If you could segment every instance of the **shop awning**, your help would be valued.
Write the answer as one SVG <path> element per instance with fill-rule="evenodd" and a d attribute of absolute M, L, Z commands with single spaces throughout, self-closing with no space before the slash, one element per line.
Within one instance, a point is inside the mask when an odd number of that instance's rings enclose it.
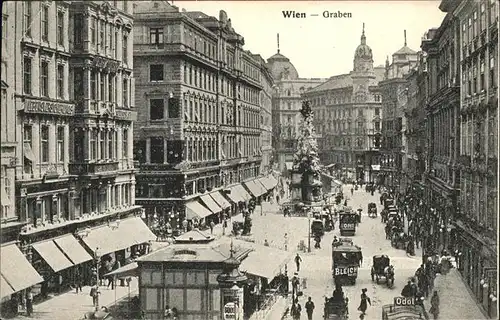
<path fill-rule="evenodd" d="M 87 261 L 92 260 L 92 256 L 83 248 L 75 237 L 71 234 L 68 234 L 61 237 L 54 239 L 54 241 L 59 248 L 64 252 L 75 265 L 77 265 Z"/>
<path fill-rule="evenodd" d="M 254 245 L 254 251 L 250 252 L 248 256 L 242 261 L 239 268 L 240 270 L 252 275 L 268 279 L 270 281 L 276 277 L 284 267 L 292 258 L 293 254 L 291 252 L 269 247 L 258 245 Z M 268 258 L 272 256 L 272 259 Z"/>
<path fill-rule="evenodd" d="M 10 286 L 3 276 L 0 276 L 0 299 L 15 293 L 14 289 Z"/>
<path fill-rule="evenodd" d="M 293 162 L 285 162 L 285 166 L 287 170 L 292 170 L 293 166 Z"/>
<path fill-rule="evenodd" d="M 245 201 L 248 200 L 252 199 L 252 196 L 247 192 L 243 186 L 244 185 L 239 184 L 234 187 L 238 190 L 238 192 Z"/>
<path fill-rule="evenodd" d="M 7 194 L 7 193 L 4 187 L 2 185 L 0 188 L 0 196 L 1 196 L 0 200 L 0 204 L 3 206 L 9 206 L 11 205 L 10 198 Z"/>
<path fill-rule="evenodd" d="M 31 265 L 26 258 L 15 244 L 3 246 L 0 249 L 1 260 L 0 270 L 1 274 L 10 285 L 13 290 L 17 292 L 44 281 L 44 280 Z"/>
<path fill-rule="evenodd" d="M 211 212 L 215 214 L 221 212 L 222 210 L 219 205 L 215 202 L 209 194 L 205 194 L 207 195 L 202 195 L 200 198 L 210 210 Z"/>
<path fill-rule="evenodd" d="M 195 218 L 199 219 L 204 218 L 212 214 L 212 212 L 206 208 L 200 203 L 196 200 L 192 200 L 192 201 L 186 203 L 186 219 L 191 221 L 194 217 Z"/>
<path fill-rule="evenodd" d="M 272 175 L 269 175 L 268 177 L 271 184 L 273 188 L 276 186 L 277 186 L 278 182 L 276 178 Z"/>
<path fill-rule="evenodd" d="M 267 190 L 271 190 L 276 187 L 277 183 L 278 183 L 276 179 L 271 175 L 265 177 L 260 180 L 262 184 L 266 187 Z"/>
<path fill-rule="evenodd" d="M 262 190 L 262 186 L 261 188 L 257 181 L 252 180 L 252 181 L 245 182 L 245 185 L 250 191 L 253 195 L 253 196 L 258 197 L 262 195 L 262 194 L 266 192 L 265 190 Z"/>
<path fill-rule="evenodd" d="M 226 209 L 230 207 L 231 207 L 231 205 L 218 190 L 209 194 L 221 208 Z"/>
<path fill-rule="evenodd" d="M 95 251 L 98 247 L 98 255 L 101 256 L 113 252 L 125 249 L 135 245 L 146 243 L 146 242 L 155 240 L 157 238 L 154 234 L 138 216 L 133 218 L 113 222 L 109 225 L 102 226 L 91 230 L 88 235 L 87 235 L 82 238 L 83 242 L 87 245 L 90 250 Z"/>
<path fill-rule="evenodd" d="M 238 186 L 234 186 L 229 189 L 230 192 L 226 194 L 232 202 L 237 203 L 241 202 L 245 202 L 245 198 L 241 195 L 237 187 Z"/>
<path fill-rule="evenodd" d="M 256 179 L 252 181 L 254 183 L 256 187 L 259 191 L 260 195 L 266 194 L 267 190 L 259 181 L 259 179 Z"/>
<path fill-rule="evenodd" d="M 133 262 L 128 264 L 110 272 L 104 275 L 104 277 L 110 276 L 114 276 L 118 278 L 124 278 L 128 277 L 137 276 L 139 275 L 139 270 L 137 262 Z"/>
<path fill-rule="evenodd" d="M 56 245 L 52 239 L 46 241 L 35 243 L 32 246 L 47 263 L 53 270 L 55 272 L 63 270 L 73 266 L 74 265 L 64 254 Z"/>

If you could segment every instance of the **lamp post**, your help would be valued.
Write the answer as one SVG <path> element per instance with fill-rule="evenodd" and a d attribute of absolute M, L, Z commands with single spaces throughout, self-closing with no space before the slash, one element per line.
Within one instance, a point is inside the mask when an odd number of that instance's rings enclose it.
<path fill-rule="evenodd" d="M 311 250 L 311 212 L 309 207 L 308 210 L 308 242 L 308 251 L 310 254 Z"/>
<path fill-rule="evenodd" d="M 95 293 L 96 297 L 95 302 L 95 310 L 98 311 L 99 309 L 99 265 L 100 259 L 98 253 L 99 249 L 97 246 L 94 252 L 95 265 L 96 273 L 96 289 Z"/>

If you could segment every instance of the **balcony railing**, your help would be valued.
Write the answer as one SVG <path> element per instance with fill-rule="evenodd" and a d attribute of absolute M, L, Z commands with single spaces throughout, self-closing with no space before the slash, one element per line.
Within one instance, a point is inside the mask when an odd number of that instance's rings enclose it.
<path fill-rule="evenodd" d="M 73 163 L 69 165 L 70 174 L 75 175 L 79 175 L 94 174 L 114 172 L 118 170 L 118 161 L 108 162 L 84 163 Z"/>

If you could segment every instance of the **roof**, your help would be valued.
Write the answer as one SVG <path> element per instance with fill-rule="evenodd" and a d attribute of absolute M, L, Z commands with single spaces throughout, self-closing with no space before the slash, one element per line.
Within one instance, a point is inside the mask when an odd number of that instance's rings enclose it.
<path fill-rule="evenodd" d="M 184 12 L 182 13 L 193 19 L 199 19 L 210 18 L 210 16 L 200 11 L 191 11 L 187 12 Z"/>
<path fill-rule="evenodd" d="M 288 76 L 284 78 L 294 80 L 299 78 L 297 70 L 287 57 L 278 52 L 267 60 L 267 66 L 269 69 L 273 78 L 276 80 L 282 79 L 285 72 L 288 72 Z"/>
<path fill-rule="evenodd" d="M 333 251 L 338 252 L 361 252 L 361 248 L 359 246 L 347 244 L 341 243 L 343 244 L 333 247 Z"/>
<path fill-rule="evenodd" d="M 393 55 L 408 54 L 414 54 L 418 53 L 407 46 L 403 46 L 403 47 L 394 53 Z"/>
<path fill-rule="evenodd" d="M 329 90 L 344 88 L 352 87 L 353 83 L 352 79 L 350 75 L 351 74 L 343 74 L 341 75 L 337 75 L 330 78 L 325 82 L 315 87 L 308 91 L 306 92 L 308 93 Z"/>
<path fill-rule="evenodd" d="M 134 3 L 134 7 L 133 11 L 134 15 L 141 14 L 156 13 L 179 12 L 178 8 L 172 5 L 165 1 L 137 1 L 135 2 Z"/>

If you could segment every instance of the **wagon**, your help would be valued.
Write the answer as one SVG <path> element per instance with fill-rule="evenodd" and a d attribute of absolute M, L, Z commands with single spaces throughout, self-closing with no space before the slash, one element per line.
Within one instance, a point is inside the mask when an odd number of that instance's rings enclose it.
<path fill-rule="evenodd" d="M 392 274 L 388 276 L 385 272 L 385 269 L 390 266 L 390 258 L 386 255 L 377 255 L 373 256 L 373 264 L 371 270 L 371 275 L 372 281 L 376 281 L 377 285 L 378 284 L 381 277 L 384 277 L 386 280 L 387 286 L 391 288 L 394 283 L 394 275 L 393 271 Z"/>
<path fill-rule="evenodd" d="M 347 299 L 343 301 L 335 301 L 331 298 L 326 298 L 324 309 L 324 319 L 333 320 L 344 320 L 348 319 L 348 304 Z"/>

